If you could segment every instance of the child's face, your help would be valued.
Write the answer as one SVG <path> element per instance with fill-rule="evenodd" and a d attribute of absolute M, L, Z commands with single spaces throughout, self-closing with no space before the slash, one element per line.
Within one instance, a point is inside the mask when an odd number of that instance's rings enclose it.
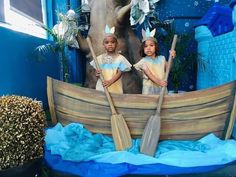
<path fill-rule="evenodd" d="M 144 46 L 144 52 L 146 56 L 151 57 L 151 58 L 156 57 L 156 52 L 155 54 L 156 50 L 156 45 L 154 41 L 152 40 L 146 40 Z"/>
<path fill-rule="evenodd" d="M 114 53 L 116 49 L 117 45 L 117 41 L 114 37 L 110 36 L 107 37 L 106 36 L 103 42 L 104 47 L 107 52 L 110 53 Z"/>

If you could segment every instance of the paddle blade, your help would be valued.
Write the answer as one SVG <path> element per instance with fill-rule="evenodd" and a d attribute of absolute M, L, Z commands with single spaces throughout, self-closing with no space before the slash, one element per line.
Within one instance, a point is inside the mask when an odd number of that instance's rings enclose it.
<path fill-rule="evenodd" d="M 121 151 L 119 150 L 124 150 L 131 147 L 132 143 L 132 141 L 130 133 L 127 125 L 125 121 L 123 116 L 119 114 L 116 114 L 111 116 L 111 122 L 112 134 L 116 148 L 116 150 Z"/>
<path fill-rule="evenodd" d="M 141 139 L 141 143 L 140 152 L 147 155 L 151 156 L 155 156 L 154 155 L 156 151 L 157 146 L 160 135 L 160 124 L 161 124 L 160 120 L 160 116 L 156 115 L 154 115 L 150 117 L 146 125 Z"/>

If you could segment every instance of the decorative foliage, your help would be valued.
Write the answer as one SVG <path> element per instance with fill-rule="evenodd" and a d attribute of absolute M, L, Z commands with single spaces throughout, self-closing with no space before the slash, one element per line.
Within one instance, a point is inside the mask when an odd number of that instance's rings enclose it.
<path fill-rule="evenodd" d="M 59 51 L 66 45 L 71 46 L 69 47 L 79 48 L 78 41 L 77 43 L 76 37 L 78 33 L 79 29 L 76 21 L 77 17 L 76 13 L 72 10 L 69 10 L 66 15 L 64 15 L 61 13 L 58 14 L 59 19 L 58 24 L 54 25 L 55 26 L 51 29 L 44 25 L 41 25 L 41 27 L 47 31 L 49 35 L 51 35 L 55 44 L 56 45 L 50 44 L 39 46 L 35 49 L 42 52 L 48 52 L 48 50 L 50 50 L 55 49 L 52 51 Z"/>
<path fill-rule="evenodd" d="M 182 85 L 188 81 L 191 77 L 194 78 L 198 68 L 200 68 L 204 71 L 207 64 L 205 60 L 203 60 L 201 56 L 197 53 L 196 48 L 196 42 L 194 38 L 194 34 L 192 33 L 188 33 L 190 34 L 180 34 L 178 35 L 178 39 L 175 50 L 176 50 L 176 56 L 174 60 L 173 59 L 172 67 L 170 73 L 170 80 L 173 86 L 174 93 L 178 93 L 178 91 Z M 168 30 L 168 35 L 162 37 L 161 40 L 162 44 L 167 48 L 171 45 L 171 42 L 175 32 L 171 29 Z M 193 90 L 195 86 L 193 85 L 189 85 L 190 90 Z"/>
<path fill-rule="evenodd" d="M 41 102 L 25 97 L 17 96 L 12 96 L 6 96 L 0 97 L 0 158 L 0 170 L 14 167 L 22 165 L 27 162 L 31 160 L 39 158 L 43 156 L 43 144 L 44 130 L 43 130 L 46 126 L 46 118 L 42 106 Z"/>
<path fill-rule="evenodd" d="M 68 59 L 65 52 L 67 46 L 74 48 L 79 48 L 79 45 L 76 39 L 76 37 L 79 31 L 79 27 L 77 25 L 77 15 L 73 10 L 69 10 L 65 15 L 61 13 L 58 14 L 59 19 L 58 24 L 57 24 L 51 29 L 43 25 L 40 26 L 47 31 L 49 35 L 51 35 L 53 39 L 54 43 L 50 43 L 39 46 L 35 49 L 35 53 L 41 54 L 37 56 L 45 55 L 43 54 L 50 52 L 48 51 L 58 52 L 59 56 L 60 64 L 60 79 L 64 81 L 68 82 L 69 78 L 69 72 Z M 42 57 L 38 57 L 38 59 L 42 59 Z"/>
<path fill-rule="evenodd" d="M 185 85 L 183 84 L 188 82 L 186 81 L 188 80 L 196 75 L 197 69 L 201 68 L 204 72 L 207 64 L 208 63 L 204 60 L 203 60 L 196 50 L 196 44 L 194 39 L 194 35 L 192 33 L 188 33 L 190 34 L 179 35 L 179 40 L 176 46 L 176 51 L 177 55 L 175 59 L 173 61 L 173 65 L 171 71 L 171 78 L 173 85 L 174 92 L 178 93 L 178 91 L 181 85 Z M 189 85 L 188 87 L 191 91 L 195 88 L 195 84 L 193 83 L 194 85 Z"/>
<path fill-rule="evenodd" d="M 169 36 L 169 31 L 171 31 L 173 22 L 174 22 L 174 19 L 170 19 L 162 21 L 159 18 L 159 14 L 157 10 L 156 11 L 154 4 L 159 1 L 153 1 L 152 3 L 152 7 L 150 4 L 150 10 L 145 16 L 145 18 L 143 22 L 142 23 L 142 28 L 144 28 L 146 32 L 148 29 L 153 30 L 155 29 L 156 30 L 155 34 L 155 38 L 158 39 L 158 42 L 161 38 L 161 40 Z M 149 3 L 151 3 L 150 1 Z"/>
<path fill-rule="evenodd" d="M 130 20 L 131 26 L 139 24 L 139 25 L 143 23 L 147 15 L 149 15 L 155 8 L 154 4 L 160 1 L 161 0 L 132 0 L 132 4 L 130 16 Z"/>
<path fill-rule="evenodd" d="M 59 23 L 54 26 L 52 30 L 57 36 L 60 41 L 64 41 L 65 44 L 71 47 L 75 48 L 79 48 L 78 41 L 77 43 L 76 37 L 78 33 L 78 28 L 77 23 L 76 21 L 77 17 L 76 13 L 72 10 L 69 10 L 66 15 L 64 15 L 61 13 L 59 13 Z"/>
<path fill-rule="evenodd" d="M 156 11 L 152 11 L 149 15 L 148 13 L 147 20 L 147 25 L 145 25 L 152 29 L 156 28 L 156 38 L 160 39 L 159 38 L 159 37 L 163 38 L 164 36 L 164 38 L 168 35 L 172 28 L 172 25 L 174 21 L 174 19 L 170 19 L 162 21 L 159 18 L 159 16 L 157 12 Z"/>

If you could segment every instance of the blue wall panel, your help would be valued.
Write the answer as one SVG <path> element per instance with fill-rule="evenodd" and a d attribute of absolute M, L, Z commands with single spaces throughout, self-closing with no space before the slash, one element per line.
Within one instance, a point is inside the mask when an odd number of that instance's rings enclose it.
<path fill-rule="evenodd" d="M 44 107 L 47 107 L 46 84 L 46 75 L 51 76 L 55 78 L 59 78 L 59 68 L 57 56 L 52 54 L 45 56 L 46 59 L 41 62 L 35 60 L 35 55 L 33 55 L 33 52 L 36 47 L 43 44 L 47 43 L 49 41 L 35 37 L 25 34 L 17 32 L 1 27 L 0 28 L 0 47 L 1 51 L 0 68 L 0 95 L 9 95 L 13 94 L 31 97 L 41 101 L 43 101 Z"/>
<path fill-rule="evenodd" d="M 198 51 L 200 55 L 206 62 L 206 71 L 200 70 L 198 71 L 197 86 L 198 89 L 203 89 L 211 87 L 220 85 L 229 81 L 236 80 L 236 62 L 235 58 L 236 54 L 236 37 L 235 39 L 236 33 L 235 27 L 236 23 L 236 19 L 234 15 L 231 18 L 232 22 L 234 25 L 233 30 L 220 34 L 221 33 L 215 33 L 209 28 L 207 24 L 211 24 L 214 28 L 219 29 L 228 28 L 227 24 L 223 23 L 215 23 L 215 21 L 219 19 L 223 16 L 222 11 L 214 11 L 211 13 L 216 14 L 217 18 L 213 18 L 206 24 L 202 25 L 196 27 L 195 32 L 195 37 L 198 42 Z M 231 13 L 236 14 L 236 8 L 234 7 Z M 215 36 L 214 34 L 219 34 Z"/>

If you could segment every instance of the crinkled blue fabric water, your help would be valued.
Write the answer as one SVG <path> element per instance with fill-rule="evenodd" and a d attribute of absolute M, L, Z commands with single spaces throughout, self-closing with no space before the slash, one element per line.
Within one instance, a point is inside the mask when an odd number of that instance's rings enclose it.
<path fill-rule="evenodd" d="M 210 134 L 197 141 L 180 141 L 168 140 L 160 142 L 156 152 L 155 157 L 150 157 L 143 154 L 139 153 L 140 139 L 133 139 L 133 146 L 125 151 L 115 151 L 115 147 L 112 138 L 99 134 L 93 134 L 83 127 L 83 125 L 78 123 L 73 123 L 64 127 L 59 123 L 54 127 L 47 130 L 45 139 L 46 145 L 46 160 L 50 161 L 50 157 L 54 155 L 60 155 L 55 157 L 62 161 L 80 164 L 89 164 L 88 169 L 91 169 L 91 163 L 100 164 L 108 164 L 117 166 L 117 168 L 125 164 L 126 170 L 119 171 L 119 175 L 130 174 L 164 174 L 159 170 L 158 172 L 150 167 L 157 165 L 165 166 L 167 169 L 171 167 L 176 169 L 174 173 L 170 171 L 166 174 L 178 174 L 178 168 L 184 170 L 189 171 L 185 169 L 198 169 L 205 166 L 219 166 L 236 161 L 236 140 L 221 140 L 213 134 Z M 117 172 L 108 170 L 111 174 L 111 176 L 116 176 Z M 86 171 L 87 172 L 81 176 L 89 176 L 90 172 Z M 104 169 L 97 173 L 102 173 L 101 176 L 104 176 Z M 144 170 L 139 170 L 149 166 Z M 147 169 L 151 170 L 147 171 Z"/>

